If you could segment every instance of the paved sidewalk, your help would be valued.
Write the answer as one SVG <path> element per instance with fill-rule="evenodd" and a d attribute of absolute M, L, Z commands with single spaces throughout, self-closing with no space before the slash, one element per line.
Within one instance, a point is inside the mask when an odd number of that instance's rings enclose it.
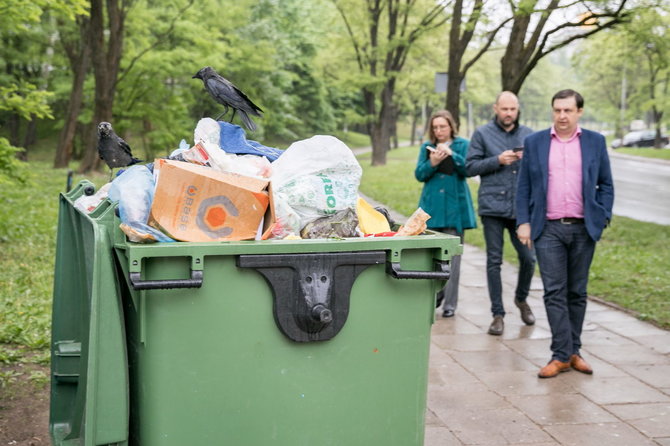
<path fill-rule="evenodd" d="M 491 320 L 485 274 L 485 252 L 466 244 L 462 262 L 460 300 L 455 317 L 444 319 L 438 312 L 432 331 L 425 446 L 496 445 L 548 446 L 552 445 L 609 446 L 670 445 L 670 333 L 643 322 L 626 313 L 593 301 L 589 301 L 582 339 L 582 355 L 594 367 L 594 374 L 590 376 L 572 370 L 550 379 L 537 379 L 537 372 L 550 358 L 550 333 L 542 300 L 541 281 L 535 277 L 528 301 L 538 319 L 534 326 L 524 326 L 513 300 L 517 269 L 507 264 L 503 265 L 504 304 L 507 312 L 503 337 L 490 336 L 486 333 Z"/>

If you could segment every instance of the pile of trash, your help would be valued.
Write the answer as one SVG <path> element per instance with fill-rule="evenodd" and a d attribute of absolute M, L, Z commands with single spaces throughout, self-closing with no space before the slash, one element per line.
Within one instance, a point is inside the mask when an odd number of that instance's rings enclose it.
<path fill-rule="evenodd" d="M 196 242 L 310 238 L 336 238 L 374 236 L 416 235 L 424 232 L 429 215 L 419 208 L 402 227 L 393 232 L 394 223 L 384 209 L 374 208 L 358 195 L 362 169 L 352 152 L 343 142 L 332 136 L 319 135 L 294 143 L 284 151 L 247 140 L 242 127 L 205 117 L 199 121 L 194 131 L 194 146 L 189 146 L 185 141 L 167 158 L 144 165 L 131 165 L 91 196 L 81 196 L 74 206 L 84 212 L 91 212 L 105 199 L 118 204 L 120 227 L 131 242 L 144 243 L 181 241 Z"/>

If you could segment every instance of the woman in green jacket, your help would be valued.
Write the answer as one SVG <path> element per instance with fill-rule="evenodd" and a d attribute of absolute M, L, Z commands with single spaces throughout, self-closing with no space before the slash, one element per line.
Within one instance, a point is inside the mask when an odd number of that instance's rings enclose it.
<path fill-rule="evenodd" d="M 429 229 L 453 235 L 459 236 L 463 244 L 465 229 L 476 228 L 476 220 L 471 197 L 466 181 L 465 163 L 469 141 L 457 136 L 457 127 L 451 114 L 444 109 L 431 115 L 429 129 L 429 141 L 421 146 L 415 174 L 416 179 L 424 183 L 419 206 L 432 217 L 426 222 Z M 453 257 L 451 261 L 451 276 L 445 287 L 437 294 L 437 306 L 443 300 L 443 317 L 452 317 L 457 307 L 461 255 Z"/>

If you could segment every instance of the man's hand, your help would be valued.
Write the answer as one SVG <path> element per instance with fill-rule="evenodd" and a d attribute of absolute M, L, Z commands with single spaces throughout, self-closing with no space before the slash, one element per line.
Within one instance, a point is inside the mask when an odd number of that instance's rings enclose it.
<path fill-rule="evenodd" d="M 502 165 L 509 165 L 516 161 L 520 159 L 520 157 L 516 154 L 519 152 L 515 152 L 512 150 L 505 150 L 505 151 L 501 153 L 498 157 L 499 163 Z"/>
<path fill-rule="evenodd" d="M 531 233 L 531 227 L 529 223 L 525 223 L 518 226 L 517 231 L 517 236 L 520 242 L 525 245 L 530 249 L 532 248 Z"/>

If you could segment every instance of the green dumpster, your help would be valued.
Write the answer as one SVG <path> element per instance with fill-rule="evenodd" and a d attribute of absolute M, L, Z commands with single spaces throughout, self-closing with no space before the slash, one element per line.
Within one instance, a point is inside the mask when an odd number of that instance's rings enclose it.
<path fill-rule="evenodd" d="M 168 243 L 144 245 L 127 242 L 112 204 L 104 201 L 92 214 L 83 214 L 72 206 L 77 197 L 94 192 L 93 184 L 83 182 L 60 199 L 53 310 L 50 432 L 54 445 L 220 445 L 243 446 L 275 445 L 418 446 L 423 445 L 430 333 L 434 315 L 434 294 L 448 276 L 448 260 L 462 249 L 457 238 L 439 234 L 411 237 L 208 243 Z"/>

